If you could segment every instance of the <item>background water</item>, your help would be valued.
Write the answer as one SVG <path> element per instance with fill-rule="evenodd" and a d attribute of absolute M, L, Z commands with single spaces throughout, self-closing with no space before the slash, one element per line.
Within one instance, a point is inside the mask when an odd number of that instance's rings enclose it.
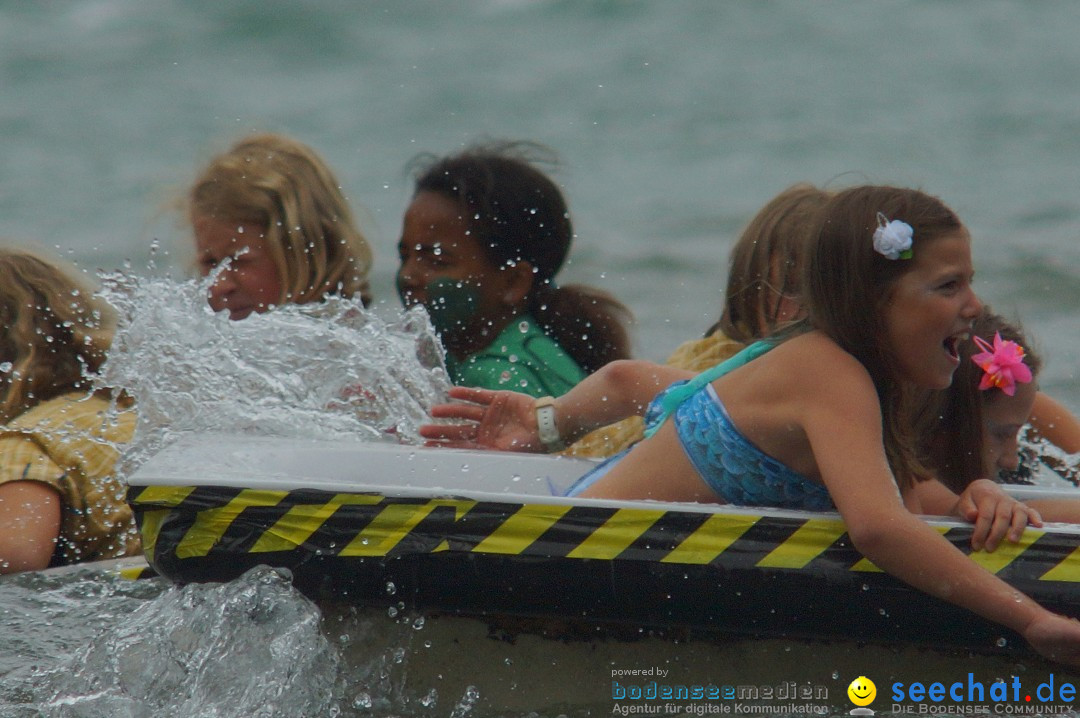
<path fill-rule="evenodd" d="M 1024 321 L 1050 359 L 1043 385 L 1080 411 L 1075 310 L 1080 303 L 1080 197 L 1077 162 L 1080 156 L 1079 5 L 1063 2 L 720 3 L 704 0 L 661 2 L 527 2 L 520 0 L 296 3 L 284 0 L 86 0 L 76 3 L 28 3 L 5 0 L 0 9 L 0 236 L 56 246 L 88 268 L 145 267 L 152 237 L 160 237 L 174 267 L 184 266 L 187 236 L 160 207 L 189 181 L 201 162 L 248 130 L 275 130 L 294 135 L 324 153 L 365 222 L 375 248 L 378 298 L 394 309 L 395 245 L 410 189 L 404 166 L 419 151 L 450 152 L 481 136 L 533 139 L 548 144 L 564 159 L 557 177 L 567 191 L 579 237 L 564 278 L 601 285 L 625 300 L 638 315 L 637 350 L 643 357 L 662 358 L 679 342 L 702 333 L 719 311 L 728 246 L 749 217 L 777 191 L 799 180 L 838 186 L 867 181 L 917 186 L 943 197 L 973 229 L 979 290 L 995 307 Z"/>
<path fill-rule="evenodd" d="M 869 181 L 917 186 L 945 198 L 974 231 L 978 291 L 998 310 L 1022 319 L 1048 357 L 1042 386 L 1080 412 L 1076 310 L 1080 305 L 1080 82 L 1080 5 L 1063 2 L 720 3 L 707 0 L 656 2 L 353 2 L 88 0 L 75 3 L 0 1 L 0 237 L 52 246 L 85 268 L 147 272 L 152 240 L 160 239 L 159 271 L 184 272 L 188 237 L 165 207 L 209 156 L 251 130 L 284 131 L 314 146 L 335 168 L 375 247 L 379 311 L 394 314 L 395 244 L 410 191 L 405 165 L 419 151 L 450 152 L 481 136 L 537 140 L 555 149 L 564 161 L 556 175 L 570 201 L 579 237 L 563 279 L 602 285 L 628 303 L 637 315 L 636 345 L 641 356 L 657 359 L 706 328 L 719 312 L 729 246 L 749 217 L 780 189 L 802 180 L 836 187 Z M 231 663 L 295 623 L 302 628 L 261 662 L 236 664 L 253 691 L 307 678 L 301 706 L 275 704 L 265 715 L 421 715 L 607 713 L 605 670 L 675 662 L 685 679 L 777 680 L 836 674 L 829 684 L 838 697 L 860 668 L 905 676 L 945 670 L 924 655 L 862 647 L 764 643 L 739 644 L 720 654 L 691 646 L 493 642 L 474 624 L 416 628 L 388 616 L 324 612 L 316 629 L 303 599 L 264 575 L 238 585 L 179 595 L 163 588 L 25 578 L 0 582 L 0 715 L 255 715 L 258 702 L 234 702 L 235 684 L 207 685 L 199 666 Z M 978 665 L 990 675 L 1046 675 L 1039 662 L 996 659 Z M 158 639 L 172 662 L 153 663 L 154 651 L 139 652 L 140 640 Z M 145 664 L 157 666 L 157 687 L 142 685 Z M 297 669 L 287 676 L 273 671 L 282 662 Z M 955 657 L 949 671 L 976 664 Z M 233 638 L 211 646 L 196 639 Z"/>

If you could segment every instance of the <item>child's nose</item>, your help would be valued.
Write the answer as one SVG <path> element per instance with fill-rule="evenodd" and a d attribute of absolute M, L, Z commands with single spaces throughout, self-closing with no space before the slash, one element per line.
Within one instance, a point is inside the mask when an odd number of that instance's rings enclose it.
<path fill-rule="evenodd" d="M 424 286 L 426 279 L 425 274 L 417 262 L 411 259 L 407 259 L 402 261 L 398 271 L 396 280 L 399 289 L 414 292 Z"/>
<path fill-rule="evenodd" d="M 1019 466 L 1020 461 L 1019 456 L 1019 441 L 1014 437 L 1013 439 L 1005 442 L 1002 448 L 1002 452 L 998 457 L 997 463 L 999 468 L 1006 471 L 1015 471 Z"/>
<path fill-rule="evenodd" d="M 971 288 L 967 289 L 969 295 L 965 304 L 965 311 L 964 316 L 974 319 L 978 317 L 983 312 L 983 304 Z"/>

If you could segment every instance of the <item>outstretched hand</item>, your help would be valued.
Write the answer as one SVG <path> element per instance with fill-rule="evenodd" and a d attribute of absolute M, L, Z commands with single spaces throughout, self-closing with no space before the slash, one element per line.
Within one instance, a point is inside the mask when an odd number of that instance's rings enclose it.
<path fill-rule="evenodd" d="M 453 403 L 434 405 L 430 411 L 433 418 L 462 420 L 467 423 L 453 424 L 427 424 L 420 427 L 419 432 L 429 446 L 527 452 L 544 452 L 539 438 L 534 397 L 516 392 L 464 387 L 452 387 L 449 392 L 449 397 L 466 403 Z"/>
<path fill-rule="evenodd" d="M 960 496 L 956 508 L 957 515 L 975 525 L 971 544 L 974 550 L 984 549 L 988 552 L 993 552 L 1004 538 L 1013 543 L 1019 543 L 1026 525 L 1040 527 L 1044 524 L 1038 511 L 1015 499 L 1002 489 L 997 483 L 987 479 L 981 479 L 970 483 Z"/>

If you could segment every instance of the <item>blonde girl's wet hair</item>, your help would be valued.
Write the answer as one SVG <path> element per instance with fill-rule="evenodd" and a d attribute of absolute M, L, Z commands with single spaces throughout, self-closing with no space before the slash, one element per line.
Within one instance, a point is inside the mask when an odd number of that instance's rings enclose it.
<path fill-rule="evenodd" d="M 27 250 L 0 247 L 0 322 L 4 328 L 0 343 L 0 421 L 6 423 L 41 402 L 71 391 L 91 388 L 90 374 L 96 373 L 103 362 L 112 337 L 113 311 L 104 301 L 94 296 L 94 287 L 74 269 Z"/>
<path fill-rule="evenodd" d="M 212 159 L 194 181 L 187 198 L 189 215 L 264 227 L 267 247 L 282 280 L 282 294 L 278 303 L 306 303 L 321 300 L 325 295 L 359 296 L 366 305 L 371 301 L 368 278 L 372 264 L 372 249 L 358 228 L 352 212 L 336 178 L 324 161 L 309 146 L 277 134 L 251 134 Z"/>

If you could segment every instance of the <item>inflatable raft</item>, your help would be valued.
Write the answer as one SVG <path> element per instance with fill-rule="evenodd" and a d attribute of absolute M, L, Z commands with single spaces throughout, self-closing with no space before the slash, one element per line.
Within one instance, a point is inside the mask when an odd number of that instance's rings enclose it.
<path fill-rule="evenodd" d="M 880 570 L 853 550 L 839 515 L 713 505 L 568 499 L 560 494 L 592 464 L 560 457 L 441 449 L 358 442 L 320 442 L 216 435 L 187 437 L 148 461 L 131 478 L 129 496 L 142 532 L 146 558 L 158 573 L 176 582 L 231 580 L 258 563 L 290 569 L 297 587 L 314 598 L 469 615 L 553 618 L 598 626 L 783 637 L 913 642 L 996 649 L 1022 645 L 1018 637 L 972 614 L 910 588 Z M 1004 545 L 993 553 L 970 553 L 971 527 L 949 520 L 927 519 L 944 536 L 981 565 L 1055 611 L 1080 617 L 1080 526 L 1055 525 L 1026 532 L 1018 545 Z M 1045 490 L 1025 489 L 1025 494 L 1053 495 Z"/>

